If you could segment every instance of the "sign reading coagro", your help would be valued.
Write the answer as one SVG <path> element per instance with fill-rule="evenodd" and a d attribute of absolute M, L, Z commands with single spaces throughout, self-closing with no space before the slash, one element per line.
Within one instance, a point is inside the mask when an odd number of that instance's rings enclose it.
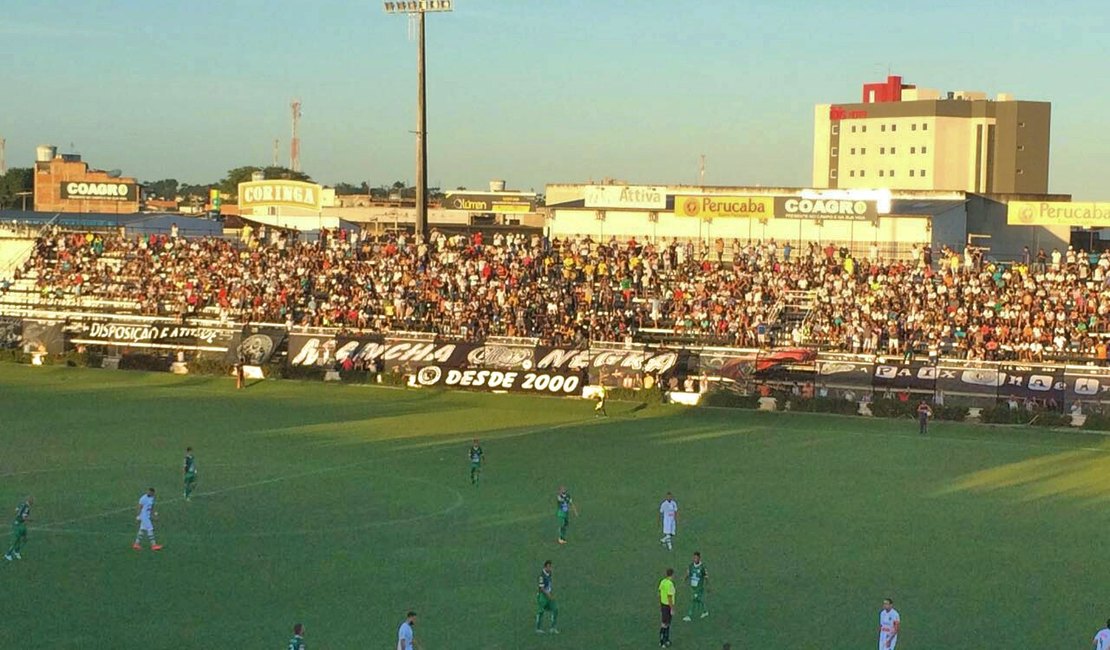
<path fill-rule="evenodd" d="M 266 180 L 260 181 L 243 182 L 238 185 L 239 208 L 270 207 L 280 207 L 299 208 L 318 212 L 321 208 L 321 186 L 313 183 L 285 180 Z"/>
<path fill-rule="evenodd" d="M 772 197 L 755 197 L 716 195 L 675 195 L 674 214 L 679 217 L 716 218 L 750 218 L 769 219 L 774 217 L 774 201 Z"/>
<path fill-rule="evenodd" d="M 133 183 L 111 182 L 77 182 L 72 181 L 61 183 L 61 198 L 66 199 L 86 199 L 116 201 L 124 202 L 137 200 L 138 194 L 138 186 Z"/>
<path fill-rule="evenodd" d="M 1042 202 L 1012 201 L 1007 204 L 1007 225 L 1079 226 L 1096 227 L 1110 226 L 1110 202 Z"/>
<path fill-rule="evenodd" d="M 666 188 L 657 186 L 599 185 L 585 187 L 584 204 L 586 208 L 621 208 L 644 209 L 664 209 L 666 205 Z"/>
<path fill-rule="evenodd" d="M 796 219 L 812 219 L 854 221 L 875 220 L 878 215 L 877 204 L 875 200 L 849 199 L 816 199 L 792 197 L 775 197 L 775 218 Z"/>

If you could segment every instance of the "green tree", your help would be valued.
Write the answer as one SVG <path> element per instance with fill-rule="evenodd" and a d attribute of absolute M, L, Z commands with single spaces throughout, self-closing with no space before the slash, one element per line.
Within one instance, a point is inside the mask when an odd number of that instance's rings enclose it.
<path fill-rule="evenodd" d="M 157 198 L 169 200 L 175 199 L 178 194 L 180 183 L 175 179 L 161 179 L 163 180 L 143 182 L 143 185 L 149 194 Z"/>
<path fill-rule="evenodd" d="M 351 184 L 353 183 L 340 182 L 335 185 L 336 195 L 348 195 L 359 194 L 364 195 L 369 193 L 368 183 L 364 181 L 359 185 Z"/>
<path fill-rule="evenodd" d="M 0 176 L 0 208 L 6 208 L 23 207 L 25 199 L 28 206 L 33 206 L 33 196 L 19 196 L 24 192 L 33 192 L 34 178 L 32 168 L 11 168 L 4 175 Z"/>

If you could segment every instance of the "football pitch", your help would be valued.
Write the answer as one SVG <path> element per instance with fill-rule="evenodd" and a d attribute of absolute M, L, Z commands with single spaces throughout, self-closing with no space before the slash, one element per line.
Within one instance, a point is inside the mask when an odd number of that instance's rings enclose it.
<path fill-rule="evenodd" d="M 417 635 L 426 650 L 658 648 L 657 583 L 668 566 L 681 578 L 694 550 L 702 552 L 709 573 L 708 618 L 682 623 L 691 590 L 679 581 L 673 648 L 719 649 L 726 640 L 738 648 L 874 648 L 880 601 L 890 595 L 903 619 L 899 649 L 1085 648 L 1110 613 L 1105 575 L 1110 479 L 1110 441 L 1090 434 L 935 423 L 929 436 L 918 437 L 914 422 L 610 403 L 610 419 L 593 419 L 591 402 L 506 395 L 411 390 L 267 380 L 236 393 L 231 379 L 0 364 L 0 505 L 7 520 L 27 493 L 35 496 L 29 539 L 21 560 L 0 563 L 4 600 L 3 646 L 15 648 L 283 648 L 294 622 L 304 622 L 309 649 L 392 648 L 406 609 L 420 613 Z M 547 559 L 552 560 L 560 636 L 533 633 L 537 575 Z M 158 552 L 132 550 L 137 499 L 149 485 L 158 489 Z M 679 533 L 671 553 L 661 546 L 658 506 L 669 489 L 680 503 Z M 570 523 L 568 545 L 556 544 L 555 494 L 565 483 L 582 515 Z M 200 480 L 194 500 L 183 502 L 181 465 L 186 445 L 195 449 Z M 487 459 L 479 487 L 470 485 L 466 450 L 477 435 Z"/>

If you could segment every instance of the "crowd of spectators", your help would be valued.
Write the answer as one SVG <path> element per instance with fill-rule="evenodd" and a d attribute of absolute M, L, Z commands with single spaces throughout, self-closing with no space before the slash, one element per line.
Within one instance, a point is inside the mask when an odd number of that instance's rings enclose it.
<path fill-rule="evenodd" d="M 203 314 L 228 320 L 375 330 L 428 331 L 472 340 L 492 335 L 537 338 L 554 345 L 597 340 L 628 341 L 645 331 L 664 332 L 712 344 L 747 346 L 819 344 L 829 349 L 910 356 L 952 354 L 966 358 L 1039 360 L 1068 353 L 1106 359 L 1103 334 L 1110 333 L 1110 256 L 1077 251 L 1025 253 L 1022 260 L 1006 264 L 986 262 L 975 249 L 934 251 L 916 245 L 904 259 L 882 260 L 877 245 L 857 256 L 830 244 L 723 241 L 706 243 L 578 238 L 550 239 L 534 233 L 448 234 L 433 230 L 426 241 L 404 233 L 370 235 L 348 230 L 323 231 L 317 241 L 299 241 L 282 230 L 245 230 L 240 239 L 54 233 L 41 238 L 26 268 L 44 299 L 78 295 L 114 301 L 142 314 L 186 317 Z M 803 303 L 809 314 L 790 323 L 780 318 L 784 304 Z"/>

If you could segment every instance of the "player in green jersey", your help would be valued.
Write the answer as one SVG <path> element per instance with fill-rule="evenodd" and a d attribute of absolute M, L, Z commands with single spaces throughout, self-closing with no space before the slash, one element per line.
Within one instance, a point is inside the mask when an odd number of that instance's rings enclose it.
<path fill-rule="evenodd" d="M 471 447 L 468 451 L 468 455 L 470 462 L 470 479 L 472 484 L 477 486 L 479 482 L 484 452 L 479 444 L 479 440 L 475 438 Z"/>
<path fill-rule="evenodd" d="M 560 486 L 557 498 L 557 516 L 559 523 L 559 531 L 558 544 L 567 544 L 566 533 L 569 522 L 570 514 L 573 510 L 574 515 L 578 517 L 578 511 L 570 495 L 565 486 Z"/>
<path fill-rule="evenodd" d="M 16 510 L 16 514 L 12 524 L 11 545 L 4 558 L 9 561 L 17 559 L 22 559 L 20 551 L 26 543 L 27 535 L 27 527 L 26 523 L 30 518 L 30 510 L 34 500 L 32 496 L 28 496 L 24 502 L 20 503 Z"/>
<path fill-rule="evenodd" d="M 304 628 L 303 624 L 299 623 L 293 626 L 293 636 L 288 643 L 287 650 L 305 650 L 306 646 L 303 638 L 304 632 Z"/>
<path fill-rule="evenodd" d="M 542 622 L 545 611 L 551 611 L 550 633 L 555 634 L 559 633 L 556 626 L 558 610 L 555 598 L 552 592 L 552 561 L 545 561 L 538 579 L 538 589 L 536 597 L 537 609 L 535 623 L 535 630 L 537 634 L 543 634 Z"/>
<path fill-rule="evenodd" d="M 184 459 L 184 498 L 187 502 L 191 500 L 191 495 L 195 489 L 197 478 L 197 470 L 195 458 L 191 447 L 187 447 Z"/>
<path fill-rule="evenodd" d="M 691 563 L 688 567 L 685 577 L 692 589 L 692 596 L 688 611 L 683 621 L 691 621 L 697 608 L 701 610 L 700 618 L 709 617 L 709 612 L 705 604 L 705 594 L 708 579 L 705 565 L 702 561 L 700 552 L 695 552 Z"/>

